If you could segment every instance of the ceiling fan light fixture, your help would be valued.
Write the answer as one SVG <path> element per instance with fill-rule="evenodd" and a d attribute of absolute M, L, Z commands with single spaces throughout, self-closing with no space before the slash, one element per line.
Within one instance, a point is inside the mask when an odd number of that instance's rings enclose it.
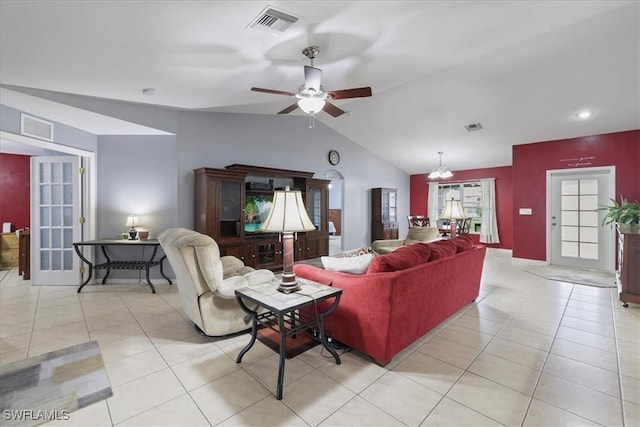
<path fill-rule="evenodd" d="M 431 173 L 428 176 L 429 179 L 444 179 L 449 178 L 453 176 L 453 174 L 447 167 L 442 165 L 442 160 L 441 160 L 443 152 L 438 152 L 440 158 L 439 165 L 438 167 L 432 169 Z"/>
<path fill-rule="evenodd" d="M 301 110 L 307 114 L 312 115 L 322 110 L 326 102 L 323 98 L 317 97 L 301 97 L 298 101 L 298 106 Z"/>

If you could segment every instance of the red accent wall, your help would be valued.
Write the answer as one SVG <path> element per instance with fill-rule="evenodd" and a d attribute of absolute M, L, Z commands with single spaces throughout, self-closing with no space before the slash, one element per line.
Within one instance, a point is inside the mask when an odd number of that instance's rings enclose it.
<path fill-rule="evenodd" d="M 513 146 L 513 222 L 514 230 L 513 257 L 541 260 L 546 260 L 546 171 L 552 170 L 606 166 L 616 166 L 615 186 L 617 199 L 620 195 L 632 200 L 640 200 L 640 130 L 630 131 L 560 140 L 518 145 Z M 533 216 L 518 216 L 518 209 L 523 207 L 532 208 Z"/>
<path fill-rule="evenodd" d="M 11 154 L 4 154 L 0 153 L 0 224 L 6 222 L 12 222 L 12 230 L 30 227 L 30 156 Z"/>
<path fill-rule="evenodd" d="M 454 182 L 474 180 L 478 180 L 484 178 L 496 178 L 496 212 L 500 242 L 499 244 L 486 245 L 490 247 L 512 249 L 513 245 L 513 210 L 512 197 L 513 193 L 512 186 L 512 166 L 478 169 L 459 171 L 453 171 L 454 177 L 448 180 L 444 180 L 440 182 Z M 410 175 L 410 215 L 427 215 L 428 188 L 428 181 L 427 174 Z M 471 234 L 475 243 L 479 243 L 479 235 L 475 234 Z"/>

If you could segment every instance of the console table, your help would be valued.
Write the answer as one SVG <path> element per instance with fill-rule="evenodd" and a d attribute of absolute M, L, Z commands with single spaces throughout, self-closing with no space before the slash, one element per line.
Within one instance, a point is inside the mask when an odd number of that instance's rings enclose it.
<path fill-rule="evenodd" d="M 252 317 L 252 335 L 248 344 L 239 353 L 236 362 L 240 363 L 243 357 L 255 343 L 257 336 L 258 324 L 265 326 L 278 331 L 280 335 L 279 352 L 279 367 L 276 394 L 276 399 L 281 401 L 282 395 L 286 350 L 285 344 L 287 335 L 294 336 L 298 333 L 317 326 L 321 344 L 331 353 L 337 365 L 342 363 L 336 351 L 328 344 L 324 329 L 324 318 L 335 310 L 338 305 L 343 290 L 323 285 L 310 280 L 297 278 L 302 290 L 288 294 L 277 291 L 278 278 L 272 282 L 250 287 L 241 288 L 235 291 L 236 298 L 241 308 Z M 333 301 L 325 311 L 318 312 L 318 302 L 333 298 Z M 315 316 L 305 316 L 299 310 L 305 307 L 309 308 L 311 312 L 317 312 Z M 256 308 L 250 309 L 245 302 L 251 303 Z M 267 310 L 262 311 L 260 307 Z"/>
<path fill-rule="evenodd" d="M 145 270 L 147 283 L 153 293 L 157 293 L 150 279 L 149 271 L 152 266 L 160 266 L 160 274 L 172 285 L 172 281 L 165 274 L 163 268 L 163 263 L 166 258 L 166 254 L 156 260 L 157 250 L 160 245 L 158 241 L 154 239 L 144 240 L 132 240 L 102 239 L 96 240 L 77 242 L 73 243 L 75 251 L 82 261 L 88 265 L 89 269 L 87 278 L 79 288 L 77 292 L 80 293 L 84 286 L 88 284 L 92 277 L 93 269 L 106 269 L 107 271 L 101 283 L 105 284 L 111 270 Z M 148 247 L 152 249 L 149 259 L 131 260 L 112 260 L 109 255 L 107 249 L 108 246 L 123 246 L 147 248 Z M 106 262 L 95 264 L 88 260 L 83 254 L 81 250 L 82 246 L 87 246 L 100 247 Z"/>

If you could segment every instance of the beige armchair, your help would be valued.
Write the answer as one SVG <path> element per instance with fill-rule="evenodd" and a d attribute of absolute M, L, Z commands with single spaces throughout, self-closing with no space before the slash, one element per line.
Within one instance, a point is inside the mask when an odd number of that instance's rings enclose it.
<path fill-rule="evenodd" d="M 199 331 L 209 336 L 223 336 L 248 329 L 252 326 L 245 321 L 245 314 L 236 301 L 235 290 L 244 287 L 268 282 L 275 278 L 271 270 L 256 270 L 245 266 L 239 259 L 229 256 L 221 257 L 218 245 L 211 237 L 194 231 L 182 228 L 174 228 L 162 232 L 158 239 L 176 275 L 178 291 L 181 299 L 184 312 L 192 320 Z"/>
<path fill-rule="evenodd" d="M 409 228 L 407 236 L 403 239 L 381 240 L 377 240 L 372 243 L 372 249 L 379 254 L 389 253 L 401 246 L 419 242 L 424 243 L 442 239 L 438 228 L 434 227 L 420 227 L 414 226 Z"/>

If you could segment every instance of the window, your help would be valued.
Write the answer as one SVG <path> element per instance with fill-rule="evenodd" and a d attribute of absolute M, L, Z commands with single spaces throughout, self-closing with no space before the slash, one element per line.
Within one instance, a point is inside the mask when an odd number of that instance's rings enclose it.
<path fill-rule="evenodd" d="M 454 199 L 461 201 L 466 216 L 471 219 L 471 223 L 470 232 L 480 232 L 480 226 L 482 218 L 482 192 L 480 182 L 468 182 L 464 183 L 454 183 L 438 184 L 437 209 L 438 216 L 443 211 L 446 200 Z"/>

